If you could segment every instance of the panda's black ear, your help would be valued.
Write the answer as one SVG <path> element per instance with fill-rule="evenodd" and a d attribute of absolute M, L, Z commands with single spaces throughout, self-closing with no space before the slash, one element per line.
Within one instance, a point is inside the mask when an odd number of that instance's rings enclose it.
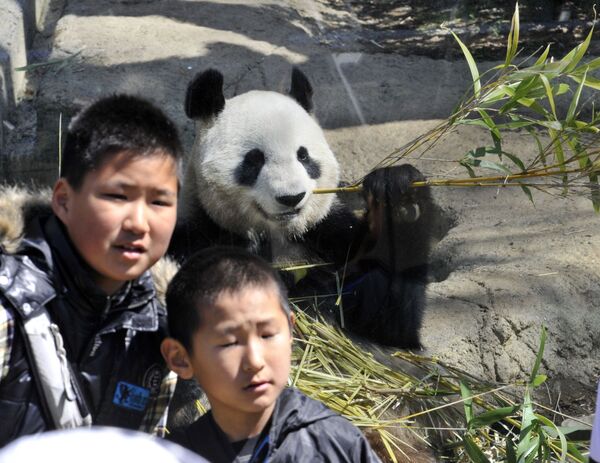
<path fill-rule="evenodd" d="M 207 119 L 215 116 L 223 110 L 225 106 L 225 99 L 223 93 L 223 75 L 218 71 L 214 69 L 209 69 L 201 73 L 198 73 L 189 84 L 187 89 L 185 103 L 185 111 L 187 116 L 192 119 Z"/>
<path fill-rule="evenodd" d="M 291 86 L 289 93 L 289 95 L 297 101 L 307 112 L 311 112 L 313 108 L 312 98 L 313 94 L 313 89 L 308 79 L 298 68 L 294 67 L 292 71 Z"/>

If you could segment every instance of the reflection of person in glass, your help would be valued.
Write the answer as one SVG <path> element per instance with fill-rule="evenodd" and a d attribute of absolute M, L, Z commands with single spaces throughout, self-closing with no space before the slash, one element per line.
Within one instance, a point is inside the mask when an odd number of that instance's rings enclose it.
<path fill-rule="evenodd" d="M 366 176 L 363 183 L 367 208 L 368 233 L 361 249 L 347 270 L 346 284 L 343 289 L 344 297 L 343 301 L 348 323 L 354 330 L 380 343 L 400 347 L 417 349 L 421 347 L 419 333 L 425 302 L 425 290 L 428 278 L 428 264 L 433 218 L 433 204 L 428 187 L 410 187 L 411 183 L 424 180 L 423 175 L 413 166 L 407 164 L 376 170 Z"/>

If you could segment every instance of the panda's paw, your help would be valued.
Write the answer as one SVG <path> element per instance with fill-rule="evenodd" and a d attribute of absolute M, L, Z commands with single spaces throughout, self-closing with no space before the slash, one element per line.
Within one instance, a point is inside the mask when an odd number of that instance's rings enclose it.
<path fill-rule="evenodd" d="M 404 195 L 410 192 L 412 182 L 425 181 L 425 176 L 414 166 L 407 164 L 397 166 L 393 166 L 375 169 L 368 174 L 363 181 L 363 187 L 366 193 L 370 193 L 376 200 L 384 200 L 388 194 L 392 199 L 398 195 Z"/>
<path fill-rule="evenodd" d="M 429 207 L 429 187 L 415 187 L 411 185 L 415 182 L 421 182 L 426 179 L 421 172 L 411 164 L 400 165 L 377 169 L 369 173 L 363 181 L 363 193 L 371 213 L 381 214 L 385 209 L 394 213 L 387 215 L 397 222 L 404 222 L 409 223 L 418 221 L 422 216 L 424 209 Z"/>

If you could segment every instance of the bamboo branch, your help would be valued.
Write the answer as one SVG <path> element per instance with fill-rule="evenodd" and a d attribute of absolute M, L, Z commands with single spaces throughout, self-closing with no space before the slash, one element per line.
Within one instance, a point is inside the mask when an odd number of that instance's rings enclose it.
<path fill-rule="evenodd" d="M 587 175 L 600 172 L 600 164 L 596 163 L 590 168 L 584 168 L 560 170 L 535 171 L 509 175 L 499 176 L 478 177 L 458 179 L 430 179 L 423 181 L 412 182 L 411 187 L 440 186 L 455 186 L 459 187 L 468 186 L 499 186 L 503 187 L 510 186 L 533 186 L 525 182 L 511 182 L 514 180 L 528 179 L 533 178 L 557 176 L 563 177 L 564 175 L 577 173 Z M 313 190 L 313 194 L 350 193 L 362 191 L 362 185 L 354 185 L 346 187 L 330 188 L 317 189 Z M 540 186 L 556 186 L 551 184 L 537 185 Z"/>

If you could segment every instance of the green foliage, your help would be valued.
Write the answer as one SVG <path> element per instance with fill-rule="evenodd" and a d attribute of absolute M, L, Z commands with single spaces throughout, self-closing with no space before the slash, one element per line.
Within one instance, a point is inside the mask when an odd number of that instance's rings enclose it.
<path fill-rule="evenodd" d="M 586 462 L 583 452 L 588 443 L 567 440 L 568 434 L 576 430 L 557 426 L 552 420 L 537 412 L 531 398 L 533 390 L 545 381 L 546 376 L 538 373 L 542 361 L 546 340 L 546 328 L 542 327 L 539 347 L 529 381 L 522 386 L 524 389 L 521 403 L 495 407 L 491 407 L 489 403 L 479 404 L 484 411 L 475 415 L 472 401 L 473 395 L 466 384 L 461 382 L 461 393 L 465 406 L 466 430 L 462 438 L 464 454 L 468 460 L 477 463 L 481 462 L 500 461 L 511 463 L 550 462 Z"/>
<path fill-rule="evenodd" d="M 583 62 L 591 41 L 594 27 L 588 33 L 585 40 L 559 60 L 550 59 L 550 44 L 536 57 L 532 56 L 517 64 L 519 33 L 519 7 L 517 2 L 508 38 L 506 57 L 504 63 L 481 75 L 471 53 L 465 44 L 453 33 L 467 61 L 473 80 L 473 95 L 461 103 L 449 120 L 451 127 L 462 124 L 477 125 L 488 129 L 493 141 L 493 146 L 479 147 L 468 152 L 460 161 L 472 178 L 479 178 L 485 170 L 503 173 L 508 183 L 516 173 L 520 184 L 530 199 L 532 199 L 526 179 L 541 176 L 558 178 L 565 194 L 580 187 L 586 189 L 596 211 L 600 211 L 598 172 L 600 168 L 600 146 L 598 142 L 600 121 L 600 114 L 592 109 L 588 121 L 582 118 L 582 92 L 586 87 L 594 91 L 600 90 L 600 80 L 592 76 L 593 72 L 600 68 L 600 59 Z M 503 134 L 516 129 L 525 129 L 534 137 L 540 154 L 531 162 L 527 163 L 519 153 L 509 153 L 503 149 Z M 570 100 L 566 114 L 562 115 L 557 111 L 556 98 L 569 96 Z M 534 187 L 544 190 L 555 185 L 549 184 Z M 482 83 L 484 76 L 493 75 L 486 83 Z M 587 182 L 581 183 L 582 176 L 587 177 Z M 545 146 L 541 139 L 549 140 Z"/>
<path fill-rule="evenodd" d="M 533 202 L 532 189 L 548 192 L 552 188 L 560 188 L 564 194 L 583 194 L 590 198 L 596 211 L 600 213 L 600 113 L 582 101 L 585 89 L 595 94 L 600 88 L 600 79 L 593 76 L 600 68 L 600 58 L 584 61 L 592 38 L 593 26 L 583 41 L 558 61 L 551 56 L 550 44 L 537 56 L 533 55 L 517 63 L 519 34 L 519 5 L 516 4 L 507 43 L 506 59 L 503 63 L 482 74 L 469 49 L 455 33 L 451 31 L 466 59 L 472 78 L 472 93 L 457 105 L 451 116 L 437 126 L 386 156 L 375 167 L 383 167 L 402 162 L 407 157 L 414 154 L 420 157 L 435 146 L 443 137 L 461 125 L 476 125 L 488 131 L 492 139 L 492 144 L 474 148 L 457 160 L 467 171 L 469 179 L 433 179 L 413 183 L 413 187 L 428 186 L 489 186 L 498 187 L 519 186 Z M 516 130 L 526 131 L 537 145 L 537 154 L 531 159 L 530 153 L 512 153 L 504 147 L 504 137 Z M 359 188 L 360 180 L 350 187 L 318 190 L 314 193 L 329 193 L 342 190 L 355 192 Z M 563 102 L 568 103 L 568 109 L 562 110 Z"/>

